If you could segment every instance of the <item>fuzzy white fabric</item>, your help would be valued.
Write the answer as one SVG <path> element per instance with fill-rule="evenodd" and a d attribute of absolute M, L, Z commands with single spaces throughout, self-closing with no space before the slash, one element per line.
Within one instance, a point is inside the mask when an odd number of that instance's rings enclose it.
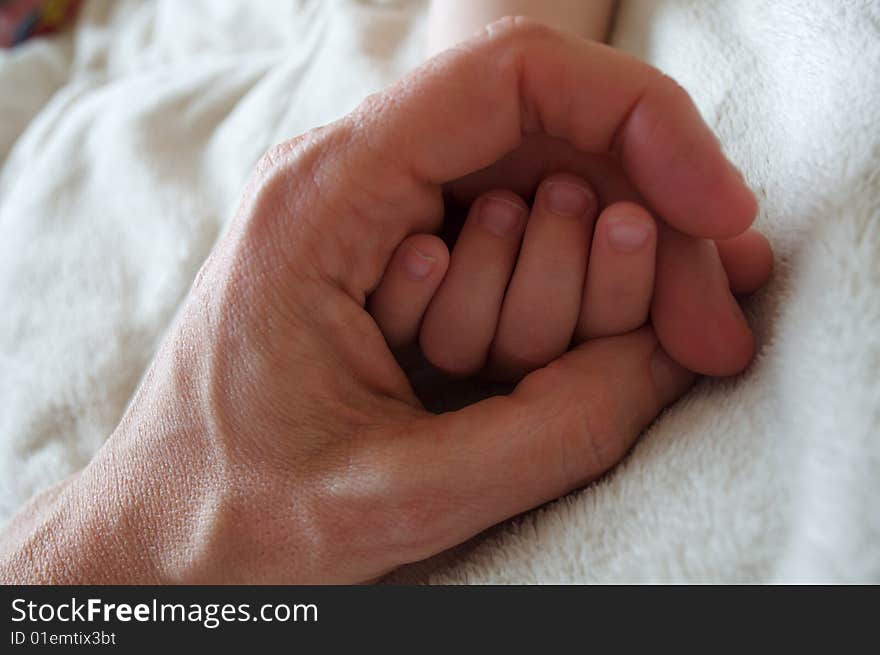
<path fill-rule="evenodd" d="M 614 43 L 662 68 L 685 85 L 761 199 L 760 224 L 778 254 L 771 285 L 747 304 L 761 347 L 754 365 L 740 378 L 705 382 L 658 420 L 623 464 L 601 482 L 496 528 L 451 552 L 399 572 L 393 580 L 443 582 L 789 581 L 880 581 L 880 80 L 880 6 L 870 1 L 628 0 L 619 11 Z M 420 2 L 137 2 L 88 1 L 74 33 L 0 53 L 0 520 L 8 518 L 30 495 L 84 465 L 110 433 L 201 262 L 232 214 L 247 174 L 266 147 L 340 115 L 419 61 L 425 8 Z"/>

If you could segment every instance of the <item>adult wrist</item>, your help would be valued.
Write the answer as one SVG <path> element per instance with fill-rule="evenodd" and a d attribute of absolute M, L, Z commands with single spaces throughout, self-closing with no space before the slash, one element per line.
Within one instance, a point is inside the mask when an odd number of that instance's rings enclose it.
<path fill-rule="evenodd" d="M 211 558 L 197 545 L 199 522 L 209 518 L 210 496 L 218 484 L 216 462 L 211 462 L 212 452 L 206 445 L 210 438 L 199 416 L 201 411 L 185 388 L 191 387 L 175 367 L 165 368 L 160 364 L 153 366 L 119 426 L 85 469 L 34 498 L 7 526 L 0 543 L 0 572 L 5 582 L 73 584 L 139 583 L 144 584 L 187 582 L 214 577 L 205 567 Z M 177 358 L 159 356 L 157 362 L 175 362 Z"/>

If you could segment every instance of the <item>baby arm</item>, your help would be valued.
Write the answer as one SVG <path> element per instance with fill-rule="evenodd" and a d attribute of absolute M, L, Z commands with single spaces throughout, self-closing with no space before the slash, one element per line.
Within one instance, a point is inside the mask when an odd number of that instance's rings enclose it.
<path fill-rule="evenodd" d="M 523 15 L 560 30 L 567 31 L 601 42 L 607 41 L 612 15 L 616 4 L 614 0 L 482 0 L 478 2 L 471 0 L 432 0 L 428 22 L 428 55 L 432 55 L 466 39 L 491 22 L 508 15 Z"/>

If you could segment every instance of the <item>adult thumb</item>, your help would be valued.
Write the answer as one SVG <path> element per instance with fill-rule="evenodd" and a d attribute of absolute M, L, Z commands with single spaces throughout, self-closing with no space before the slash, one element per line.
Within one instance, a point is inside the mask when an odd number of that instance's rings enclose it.
<path fill-rule="evenodd" d="M 597 478 L 620 460 L 642 432 L 664 408 L 682 395 L 692 385 L 695 375 L 676 364 L 663 351 L 649 326 L 626 335 L 586 342 L 523 379 L 510 395 L 492 397 L 459 411 L 425 418 L 412 430 L 409 447 L 396 450 L 398 471 L 417 471 L 417 475 L 401 476 L 414 488 L 397 490 L 400 498 L 419 499 L 406 514 L 403 527 L 412 560 L 424 558 L 463 541 L 491 525 L 560 496 Z"/>

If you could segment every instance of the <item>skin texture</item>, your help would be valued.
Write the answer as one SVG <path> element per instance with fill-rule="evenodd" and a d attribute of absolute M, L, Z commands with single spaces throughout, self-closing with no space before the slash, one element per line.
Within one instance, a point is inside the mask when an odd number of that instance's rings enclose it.
<path fill-rule="evenodd" d="M 492 165 L 541 130 L 591 151 L 621 149 L 631 179 L 675 228 L 711 237 L 736 235 L 751 223 L 755 203 L 678 86 L 643 63 L 609 50 L 521 20 L 504 20 L 464 46 L 430 62 L 338 122 L 271 150 L 259 164 L 230 229 L 208 258 L 117 430 L 83 471 L 32 501 L 6 528 L 0 544 L 0 570 L 4 582 L 361 582 L 454 545 L 495 523 L 587 483 L 618 461 L 660 410 L 685 392 L 694 377 L 666 356 L 649 327 L 623 336 L 588 341 L 523 379 L 509 396 L 495 396 L 459 411 L 433 416 L 422 409 L 364 304 L 406 236 L 438 228 L 454 181 Z M 704 220 L 697 205 L 720 208 Z M 659 142 L 671 151 L 651 153 Z"/>

